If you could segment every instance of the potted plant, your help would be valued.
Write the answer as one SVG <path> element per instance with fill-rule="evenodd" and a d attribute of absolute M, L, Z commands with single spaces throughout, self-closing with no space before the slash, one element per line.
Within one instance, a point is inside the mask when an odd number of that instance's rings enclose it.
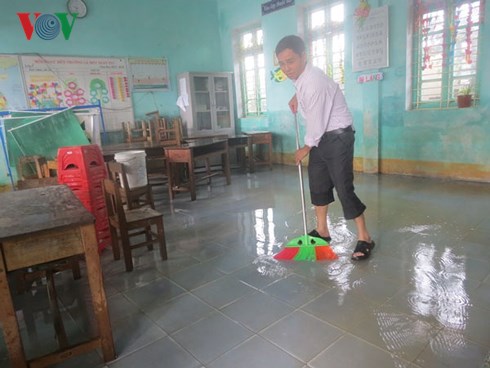
<path fill-rule="evenodd" d="M 459 108 L 463 108 L 470 107 L 472 104 L 472 90 L 471 86 L 467 85 L 469 86 L 464 86 L 458 90 L 457 100 L 457 104 Z"/>

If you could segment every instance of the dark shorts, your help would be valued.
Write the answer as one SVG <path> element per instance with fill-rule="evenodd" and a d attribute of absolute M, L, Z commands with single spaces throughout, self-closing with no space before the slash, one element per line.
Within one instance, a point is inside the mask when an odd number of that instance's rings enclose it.
<path fill-rule="evenodd" d="M 361 215 L 366 208 L 354 192 L 353 156 L 354 148 L 354 132 L 351 130 L 336 134 L 325 133 L 317 147 L 313 147 L 309 154 L 309 163 L 308 167 L 310 194 L 312 204 L 316 206 L 322 206 L 330 204 L 334 201 L 333 189 L 335 188 L 343 209 L 345 219 L 353 219 Z"/>

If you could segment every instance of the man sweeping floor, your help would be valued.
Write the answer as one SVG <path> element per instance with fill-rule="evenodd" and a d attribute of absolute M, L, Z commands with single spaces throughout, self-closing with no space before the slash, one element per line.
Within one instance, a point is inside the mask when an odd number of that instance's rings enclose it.
<path fill-rule="evenodd" d="M 307 60 L 304 41 L 299 36 L 291 35 L 285 37 L 277 44 L 275 52 L 282 70 L 294 84 L 296 93 L 289 102 L 289 106 L 294 115 L 299 110 L 306 122 L 305 145 L 295 151 L 295 160 L 297 165 L 309 154 L 308 170 L 311 201 L 315 209 L 317 227 L 308 234 L 312 236 L 321 238 L 330 244 L 331 239 L 327 223 L 328 205 L 334 201 L 333 189 L 335 188 L 343 209 L 344 217 L 349 220 L 353 219 L 356 223 L 358 240 L 351 258 L 355 260 L 368 259 L 375 244 L 367 229 L 364 214 L 366 207 L 355 194 L 353 182 L 354 177 L 353 170 L 354 131 L 352 125 L 352 116 L 348 108 L 343 94 L 338 85 L 318 68 L 310 65 Z"/>

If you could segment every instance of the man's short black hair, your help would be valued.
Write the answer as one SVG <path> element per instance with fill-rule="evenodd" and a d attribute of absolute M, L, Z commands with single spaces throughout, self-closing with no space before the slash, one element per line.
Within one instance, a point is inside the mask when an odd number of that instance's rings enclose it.
<path fill-rule="evenodd" d="M 302 55 L 305 50 L 305 45 L 303 40 L 299 36 L 293 35 L 290 35 L 283 37 L 278 43 L 275 49 L 275 52 L 277 56 L 278 54 L 286 49 L 290 49 L 294 52 L 299 55 Z"/>

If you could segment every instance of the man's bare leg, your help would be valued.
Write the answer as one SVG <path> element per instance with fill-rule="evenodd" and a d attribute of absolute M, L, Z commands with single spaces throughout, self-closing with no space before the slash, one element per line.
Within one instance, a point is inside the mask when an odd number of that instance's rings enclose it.
<path fill-rule="evenodd" d="M 324 205 L 326 206 L 315 206 L 316 221 L 317 225 L 316 229 L 319 234 L 323 237 L 330 237 L 330 234 L 328 229 L 327 222 L 328 205 Z"/>
<path fill-rule="evenodd" d="M 364 214 L 361 214 L 361 215 L 354 219 L 357 229 L 358 236 L 358 240 L 365 241 L 369 243 L 371 243 L 371 238 L 366 226 Z M 357 252 L 352 255 L 355 257 L 359 257 L 363 256 L 363 253 L 359 252 Z"/>

